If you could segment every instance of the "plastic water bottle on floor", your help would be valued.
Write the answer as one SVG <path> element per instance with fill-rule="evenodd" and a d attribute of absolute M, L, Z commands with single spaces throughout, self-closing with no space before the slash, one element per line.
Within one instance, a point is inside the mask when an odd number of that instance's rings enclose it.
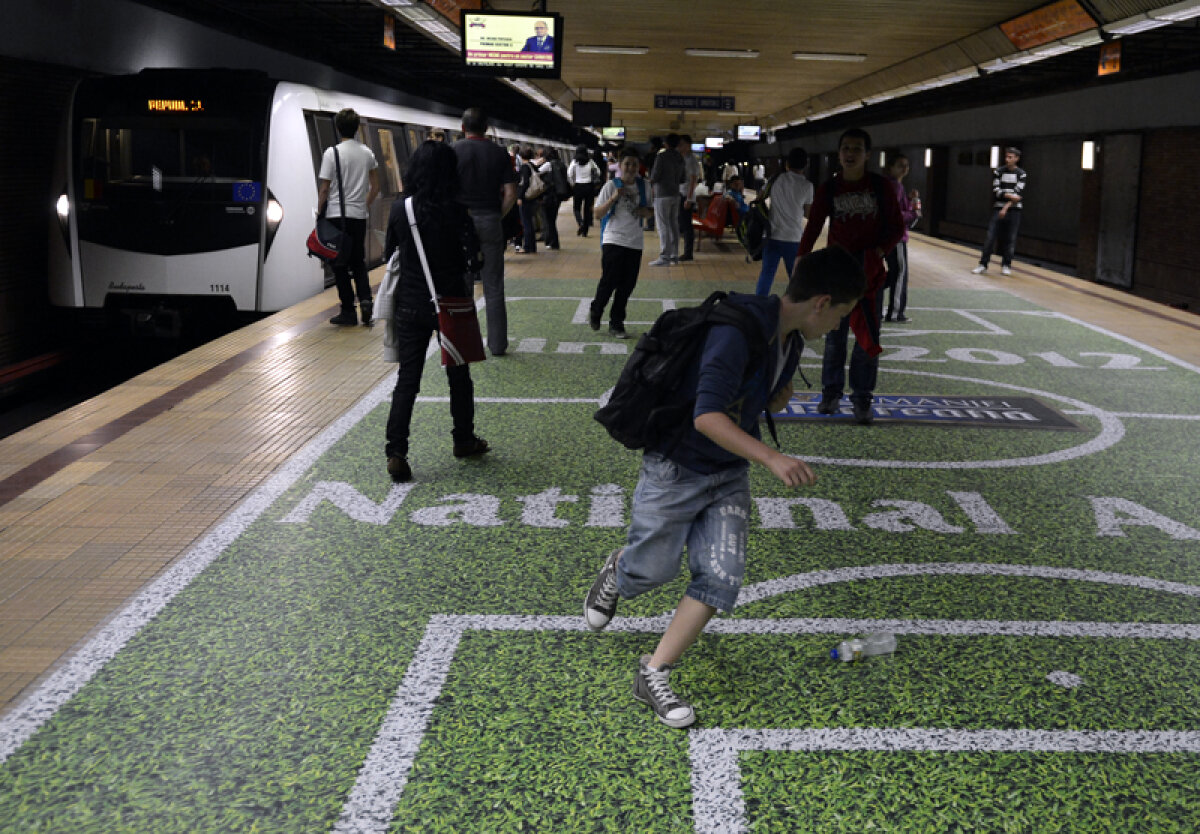
<path fill-rule="evenodd" d="M 845 662 L 852 662 L 868 657 L 894 653 L 896 646 L 896 640 L 894 635 L 889 633 L 872 633 L 863 638 L 855 638 L 841 642 L 838 647 L 830 651 L 831 658 Z"/>

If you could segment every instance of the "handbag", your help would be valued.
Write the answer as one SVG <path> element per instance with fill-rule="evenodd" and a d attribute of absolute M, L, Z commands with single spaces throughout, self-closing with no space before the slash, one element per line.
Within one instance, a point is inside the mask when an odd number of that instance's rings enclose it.
<path fill-rule="evenodd" d="M 309 236 L 306 243 L 309 257 L 314 257 L 331 266 L 338 264 L 349 250 L 350 242 L 349 237 L 341 227 L 322 213 L 317 216 L 315 227 Z M 336 145 L 333 146 L 339 191 L 339 201 L 342 219 L 346 217 L 344 194 L 339 155 Z"/>
<path fill-rule="evenodd" d="M 532 163 L 527 163 L 530 171 L 530 177 L 528 185 L 524 195 L 524 199 L 533 200 L 541 197 L 546 190 L 546 184 Z"/>
<path fill-rule="evenodd" d="M 406 198 L 405 205 L 410 227 L 437 316 L 437 329 L 442 365 L 448 367 L 482 361 L 486 358 L 474 299 L 468 296 L 456 297 L 438 295 L 435 288 L 415 216 L 412 198 Z"/>

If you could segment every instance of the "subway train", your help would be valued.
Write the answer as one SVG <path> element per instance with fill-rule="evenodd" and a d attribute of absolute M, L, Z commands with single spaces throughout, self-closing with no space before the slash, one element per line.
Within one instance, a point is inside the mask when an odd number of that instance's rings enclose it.
<path fill-rule="evenodd" d="M 381 262 L 387 216 L 401 186 L 402 169 L 411 152 L 436 127 L 452 142 L 461 136 L 458 115 L 445 115 L 273 79 L 257 71 L 152 69 L 135 74 L 82 80 L 74 91 L 60 142 L 54 186 L 58 188 L 50 247 L 49 286 L 53 306 L 93 311 L 147 336 L 177 337 L 190 319 L 230 318 L 279 311 L 332 285 L 332 270 L 307 255 L 305 243 L 314 223 L 317 200 L 317 172 L 324 149 L 335 142 L 334 113 L 351 106 L 363 117 L 358 138 L 372 149 L 380 165 L 381 196 L 371 208 L 367 246 L 369 264 Z M 562 146 L 533 136 L 498 129 L 494 141 Z"/>

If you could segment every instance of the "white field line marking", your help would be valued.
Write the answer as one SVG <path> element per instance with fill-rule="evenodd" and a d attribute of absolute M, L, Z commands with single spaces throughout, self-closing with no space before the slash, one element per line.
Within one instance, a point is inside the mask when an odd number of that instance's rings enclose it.
<path fill-rule="evenodd" d="M 1113 416 L 1120 419 L 1172 420 L 1189 421 L 1196 421 L 1200 420 L 1200 415 L 1190 415 L 1155 413 L 1129 412 L 1108 412 Z M 1069 415 L 1084 415 L 1089 414 L 1092 412 L 1073 410 L 1063 410 L 1063 413 Z"/>
<path fill-rule="evenodd" d="M 1133 339 L 1111 331 L 1064 313 L 1054 313 L 1055 317 L 1101 334 L 1149 353 L 1163 360 L 1194 373 L 1200 374 L 1200 368 L 1185 361 L 1172 356 L 1163 351 L 1144 344 Z"/>
<path fill-rule="evenodd" d="M 0 719 L 0 765 L 18 749 L 98 672 L 151 620 L 217 558 L 314 465 L 316 461 L 378 405 L 389 399 L 395 383 L 390 374 L 293 456 L 272 476 L 250 494 L 195 545 L 190 548 L 157 579 L 144 588 L 103 626 L 97 634 L 69 656 L 62 665 Z M 437 350 L 436 343 L 431 341 L 427 358 Z"/>
<path fill-rule="evenodd" d="M 689 732 L 689 755 L 692 767 L 693 813 L 696 834 L 737 834 L 748 831 L 738 756 L 741 751 L 777 751 L 782 752 L 833 751 L 1016 752 L 1139 754 L 1172 753 L 1200 753 L 1200 731 L 1057 731 L 1035 730 L 955 730 L 912 728 L 833 728 L 804 730 L 733 730 L 711 729 L 694 730 Z"/>
<path fill-rule="evenodd" d="M 440 695 L 463 633 L 470 630 L 530 632 L 539 631 L 588 632 L 582 616 L 490 615 L 434 615 L 397 692 L 334 829 L 339 834 L 379 834 L 387 830 L 401 798 L 422 739 L 429 727 L 435 702 Z M 719 618 L 710 621 L 705 632 L 721 634 L 838 634 L 888 631 L 899 634 L 934 635 L 1167 639 L 1200 640 L 1200 624 L 1075 622 L 1049 621 L 812 619 L 747 619 Z M 947 564 L 877 565 L 809 573 L 747 586 L 752 602 L 794 590 L 837 582 L 924 574 L 999 575 L 1065 579 L 1127 586 L 1200 597 L 1200 587 L 1145 577 L 1042 566 L 957 563 Z M 1027 730 L 987 731 L 1000 744 L 1023 744 L 1021 750 L 1057 750 L 1056 744 L 1129 746 L 1131 752 L 1141 752 L 1132 739 L 1161 736 L 1162 752 L 1200 752 L 1200 733 L 1133 733 L 1109 731 L 1047 733 Z M 733 811 L 710 808 L 705 797 L 719 790 L 740 802 L 735 747 L 730 761 L 724 746 L 716 743 L 717 766 L 706 766 L 698 777 L 693 753 L 693 783 L 698 831 L 722 832 L 742 829 L 698 826 L 715 813 L 728 820 Z M 670 622 L 670 613 L 651 618 L 614 618 L 606 630 L 621 633 L 662 633 Z M 980 731 L 924 730 L 882 732 L 917 734 L 912 737 L 935 745 L 935 735 L 944 738 L 979 736 Z M 828 749 L 943 749 L 939 747 L 898 747 L 892 737 L 874 735 L 877 746 Z M 820 734 L 831 731 L 795 731 Z"/>

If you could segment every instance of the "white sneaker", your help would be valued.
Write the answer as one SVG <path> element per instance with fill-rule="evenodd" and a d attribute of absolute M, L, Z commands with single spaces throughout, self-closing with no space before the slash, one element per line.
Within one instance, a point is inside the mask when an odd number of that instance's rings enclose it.
<path fill-rule="evenodd" d="M 648 263 L 649 266 L 670 266 L 671 263 L 670 260 L 664 259 L 660 257 Z"/>
<path fill-rule="evenodd" d="M 986 272 L 987 267 L 981 264 L 972 269 L 972 274 L 981 274 Z"/>
<path fill-rule="evenodd" d="M 1011 268 L 1007 266 L 1001 266 L 1001 274 L 1005 276 L 1011 275 Z"/>

